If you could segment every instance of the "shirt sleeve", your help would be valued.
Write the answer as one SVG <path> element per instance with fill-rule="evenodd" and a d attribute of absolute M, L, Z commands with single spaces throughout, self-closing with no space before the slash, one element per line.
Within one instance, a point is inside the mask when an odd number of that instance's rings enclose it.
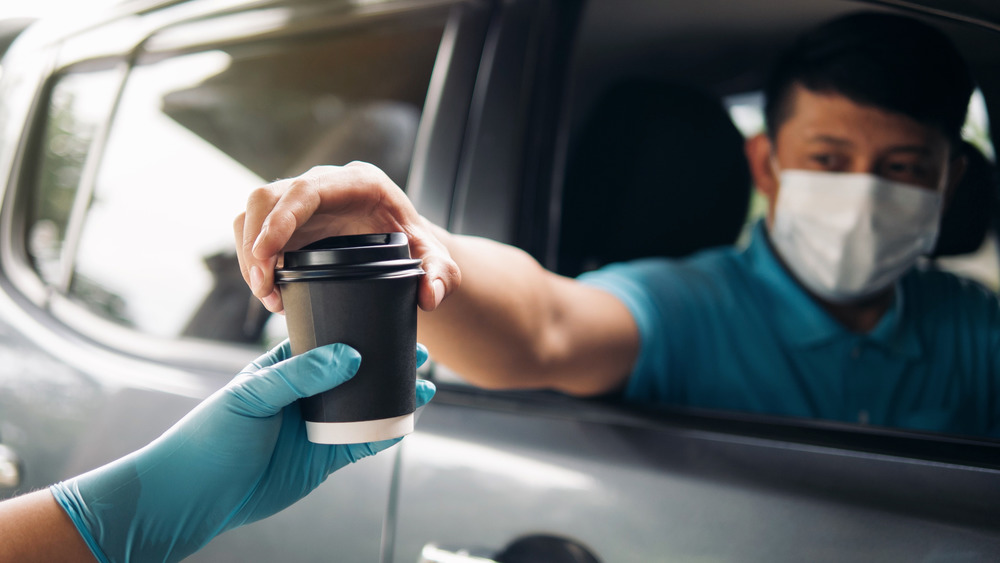
<path fill-rule="evenodd" d="M 948 383 L 942 389 L 955 389 L 950 394 L 939 390 L 934 400 L 951 408 L 950 419 L 954 421 L 954 426 L 942 430 L 964 434 L 983 435 L 1000 439 L 1000 302 L 996 293 L 977 282 L 938 270 L 930 270 L 903 279 L 913 286 L 908 296 L 914 296 L 915 306 L 908 311 L 920 324 L 932 372 L 927 378 L 936 377 Z M 927 389 L 937 389 L 928 384 Z"/>
<path fill-rule="evenodd" d="M 631 402 L 653 404 L 669 401 L 671 397 L 671 385 L 667 364 L 670 354 L 668 349 L 671 342 L 667 324 L 656 296 L 657 274 L 671 267 L 666 260 L 648 259 L 625 263 L 614 264 L 581 275 L 578 279 L 581 283 L 606 291 L 620 300 L 630 312 L 638 328 L 640 339 L 639 354 L 625 389 L 625 398 Z"/>
<path fill-rule="evenodd" d="M 983 339 L 982 346 L 988 359 L 986 363 L 985 376 L 987 380 L 982 384 L 988 411 L 987 436 L 1000 439 L 1000 304 L 995 293 L 984 288 L 978 288 L 973 293 L 975 298 L 969 308 L 977 313 L 975 322 L 969 324 L 971 329 L 978 334 L 970 335 L 969 340 L 977 337 Z"/>
<path fill-rule="evenodd" d="M 992 416 L 988 435 L 993 438 L 1000 439 L 1000 301 L 993 292 L 989 292 L 989 299 L 985 308 L 989 311 L 987 326 L 989 353 L 991 359 L 990 374 L 991 381 L 990 386 L 991 390 L 990 395 L 992 402 Z"/>
<path fill-rule="evenodd" d="M 973 377 L 972 388 L 978 391 L 975 396 L 986 403 L 983 407 L 986 419 L 986 435 L 993 438 L 1000 438 L 1000 302 L 996 293 L 974 281 L 953 276 L 949 276 L 957 296 L 950 305 L 953 317 L 958 319 L 952 323 L 954 337 L 966 351 L 967 359 L 965 363 L 967 373 L 951 375 L 955 377 Z M 946 292 L 939 290 L 933 293 L 939 297 Z"/>

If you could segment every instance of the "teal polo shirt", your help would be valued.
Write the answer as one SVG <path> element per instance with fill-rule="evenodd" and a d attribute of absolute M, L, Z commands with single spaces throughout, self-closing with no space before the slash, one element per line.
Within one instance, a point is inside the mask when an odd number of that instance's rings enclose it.
<path fill-rule="evenodd" d="M 582 282 L 610 292 L 625 304 L 636 321 L 641 339 L 640 352 L 624 393 L 627 401 L 655 405 L 677 405 L 825 419 L 929 431 L 1000 437 L 1000 304 L 993 293 L 978 284 L 938 270 L 914 268 L 896 283 L 895 301 L 871 333 L 852 333 L 828 315 L 785 269 L 775 256 L 762 223 L 757 224 L 748 248 L 714 248 L 683 259 L 652 258 L 614 264 L 580 276 Z"/>

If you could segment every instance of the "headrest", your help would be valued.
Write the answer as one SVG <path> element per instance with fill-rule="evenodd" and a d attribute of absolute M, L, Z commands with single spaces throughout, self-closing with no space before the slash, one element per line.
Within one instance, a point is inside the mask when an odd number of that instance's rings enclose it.
<path fill-rule="evenodd" d="M 992 212 L 997 201 L 997 177 L 996 166 L 988 160 L 978 148 L 968 142 L 963 142 L 962 150 L 967 160 L 965 172 L 949 201 L 943 215 L 936 246 L 930 257 L 953 256 L 975 252 L 982 245 L 990 226 Z"/>
<path fill-rule="evenodd" d="M 563 194 L 559 262 L 559 273 L 572 276 L 608 263 L 649 256 L 682 256 L 707 247 L 730 244 L 739 237 L 747 212 L 751 190 L 751 179 L 743 148 L 744 139 L 717 98 L 687 86 L 633 79 L 609 90 L 598 102 L 584 126 L 569 160 Z"/>

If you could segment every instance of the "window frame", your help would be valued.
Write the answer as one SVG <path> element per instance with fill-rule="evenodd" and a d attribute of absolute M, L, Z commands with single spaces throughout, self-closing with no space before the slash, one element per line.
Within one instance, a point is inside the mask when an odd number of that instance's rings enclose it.
<path fill-rule="evenodd" d="M 188 15 L 147 28 L 139 35 L 132 34 L 130 43 L 97 56 L 87 52 L 76 58 L 56 62 L 54 58 L 35 97 L 28 134 L 24 136 L 19 150 L 30 157 L 27 162 L 36 163 L 49 115 L 48 111 L 53 89 L 60 79 L 70 73 L 97 65 L 111 66 L 120 74 L 109 117 L 101 123 L 91 144 L 75 198 L 70 222 L 64 237 L 65 271 L 72 272 L 88 206 L 106 147 L 107 137 L 114 125 L 121 96 L 139 57 L 165 59 L 237 44 L 251 44 L 278 39 L 305 37 L 332 30 L 350 29 L 380 20 L 405 21 L 407 15 L 440 12 L 445 36 L 451 27 L 465 23 L 451 13 L 466 0 L 408 0 L 365 6 L 320 3 L 292 6 L 279 1 L 262 9 L 293 9 L 294 21 L 275 19 L 272 29 L 255 29 L 251 34 L 236 26 L 226 28 L 225 24 L 259 11 L 260 6 L 200 15 Z M 234 373 L 262 351 L 259 346 L 187 337 L 164 337 L 145 334 L 102 318 L 69 298 L 67 290 L 71 275 L 64 275 L 58 288 L 45 283 L 34 269 L 27 250 L 27 226 L 25 214 L 35 182 L 33 170 L 17 170 L 15 188 L 6 195 L 4 231 L 11 234 L 9 249 L 15 251 L 5 259 L 4 266 L 18 290 L 32 304 L 75 333 L 106 348 L 135 357 L 197 371 L 208 370 Z M 210 37 L 185 32 L 205 25 L 219 23 L 226 32 Z M 442 38 L 436 57 L 440 60 L 444 43 Z M 422 114 L 419 129 L 428 127 Z M 431 78 L 429 90 L 439 86 Z M 435 66 L 434 73 L 447 71 Z"/>
<path fill-rule="evenodd" d="M 573 132 L 573 105 L 580 98 L 572 90 L 572 70 L 556 66 L 556 71 L 527 75 L 508 63 L 513 51 L 495 52 L 506 36 L 529 33 L 524 19 L 499 17 L 504 29 L 492 29 L 476 94 L 480 102 L 473 105 L 467 146 L 447 225 L 452 232 L 483 236 L 523 248 L 545 265 L 555 266 L 559 223 L 550 221 L 558 215 L 564 170 Z M 431 361 L 423 370 L 440 388 L 435 403 L 538 413 L 544 416 L 569 417 L 578 420 L 601 420 L 609 424 L 652 425 L 663 428 L 682 427 L 740 437 L 773 440 L 804 448 L 819 446 L 875 455 L 886 455 L 919 462 L 952 464 L 1000 470 L 995 456 L 1000 450 L 1000 439 L 846 423 L 817 419 L 803 419 L 745 412 L 671 407 L 648 409 L 633 405 L 607 405 L 600 399 L 577 399 L 546 391 L 511 391 L 479 389 L 463 381 L 461 374 Z M 489 137 L 494 131 L 479 132 L 474 125 L 503 111 L 522 120 L 551 100 L 536 101 L 537 107 L 527 109 L 518 105 L 531 95 L 507 96 L 493 95 L 497 101 L 492 106 L 481 103 L 492 83 L 516 83 L 522 88 L 543 90 L 554 99 L 553 106 L 562 110 L 524 126 L 508 145 Z M 512 165 L 503 180 L 516 182 L 507 200 L 499 206 L 489 187 L 504 184 L 488 177 L 486 167 L 477 167 L 475 150 L 486 152 L 487 143 L 494 143 L 488 150 L 497 151 Z M 567 22 L 550 20 L 542 33 L 548 32 L 548 42 L 540 43 L 534 55 L 567 64 L 575 54 L 572 42 L 580 40 L 572 30 L 555 33 L 556 26 Z M 546 135 L 547 145 L 530 145 L 521 141 L 532 136 Z M 488 212 L 498 214 L 488 225 L 473 219 L 476 215 Z M 554 0 L 538 10 L 556 11 L 565 3 Z M 506 75 L 487 63 L 493 64 L 492 56 L 508 69 Z M 994 128 L 1000 120 L 989 121 Z M 486 118 L 476 112 L 489 112 Z M 518 120 L 511 128 L 523 124 Z M 508 3 L 516 8 L 519 2 Z"/>

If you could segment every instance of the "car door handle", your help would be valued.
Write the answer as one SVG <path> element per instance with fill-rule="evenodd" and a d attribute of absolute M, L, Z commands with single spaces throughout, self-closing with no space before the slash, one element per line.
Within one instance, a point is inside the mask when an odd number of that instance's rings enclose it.
<path fill-rule="evenodd" d="M 14 488 L 20 485 L 22 478 L 22 463 L 20 459 L 12 449 L 0 443 L 0 488 Z"/>
<path fill-rule="evenodd" d="M 497 563 L 495 560 L 472 554 L 470 550 L 462 549 L 443 548 L 431 543 L 423 547 L 418 563 Z"/>
<path fill-rule="evenodd" d="M 497 553 L 482 549 L 457 549 L 442 547 L 432 543 L 426 544 L 417 563 L 583 563 L 601 563 L 600 559 L 588 548 L 578 541 L 571 538 L 546 534 L 531 534 L 517 538 Z"/>

